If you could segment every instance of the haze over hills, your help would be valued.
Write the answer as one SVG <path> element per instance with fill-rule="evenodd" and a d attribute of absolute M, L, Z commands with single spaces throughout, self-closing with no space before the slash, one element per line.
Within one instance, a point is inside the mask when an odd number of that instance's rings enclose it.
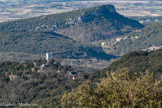
<path fill-rule="evenodd" d="M 140 23 L 134 20 L 129 19 L 117 13 L 113 5 L 103 5 L 102 6 L 98 6 L 90 8 L 83 9 L 74 11 L 56 14 L 38 17 L 31 18 L 20 20 L 10 22 L 2 23 L 0 25 L 0 33 L 1 31 L 10 30 L 23 30 L 21 29 L 32 31 L 55 31 L 55 32 L 69 37 L 77 41 L 86 42 L 92 42 L 111 38 L 115 36 L 119 36 L 130 32 L 133 30 L 139 29 L 143 27 Z"/>

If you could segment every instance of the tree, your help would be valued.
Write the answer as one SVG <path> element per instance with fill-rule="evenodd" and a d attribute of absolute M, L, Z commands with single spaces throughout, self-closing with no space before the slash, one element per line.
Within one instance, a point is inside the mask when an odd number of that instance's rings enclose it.
<path fill-rule="evenodd" d="M 77 107 L 82 108 L 117 108 L 122 107 L 133 108 L 137 107 L 142 108 L 146 107 L 149 108 L 161 108 L 162 106 L 162 80 L 156 80 L 153 75 L 154 74 L 147 71 L 144 75 L 144 73 L 136 74 L 133 75 L 129 74 L 129 70 L 127 68 L 123 68 L 121 69 L 116 71 L 109 74 L 107 74 L 107 78 L 101 79 L 101 82 L 98 84 L 96 90 L 95 88 L 91 88 L 90 84 L 88 81 L 78 87 L 78 89 L 69 93 L 65 93 L 61 100 L 62 102 L 62 107 L 65 108 L 73 108 Z"/>

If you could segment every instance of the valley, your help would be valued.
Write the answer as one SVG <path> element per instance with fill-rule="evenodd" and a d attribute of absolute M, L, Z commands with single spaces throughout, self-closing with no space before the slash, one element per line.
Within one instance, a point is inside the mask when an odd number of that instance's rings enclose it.
<path fill-rule="evenodd" d="M 73 11 L 55 14 L 24 19 L 9 22 L 5 22 L 0 24 L 0 38 L 1 48 L 0 52 L 1 56 L 0 60 L 6 61 L 6 60 L 23 62 L 24 61 L 35 60 L 39 58 L 43 58 L 46 52 L 52 53 L 57 58 L 61 58 L 63 64 L 70 64 L 76 67 L 81 66 L 80 70 L 85 69 L 86 71 L 93 70 L 100 70 L 111 64 L 114 59 L 118 59 L 119 57 L 112 54 L 106 54 L 103 50 L 101 46 L 97 45 L 98 41 L 102 41 L 103 40 L 108 39 L 129 33 L 134 30 L 138 29 L 143 28 L 143 25 L 136 21 L 125 17 L 117 13 L 115 7 L 112 5 L 102 5 Z"/>
<path fill-rule="evenodd" d="M 150 35 L 147 29 L 142 29 L 144 26 L 136 21 L 131 19 L 135 19 L 139 21 L 144 20 L 144 21 L 150 19 L 151 23 L 156 22 L 157 18 L 151 17 L 146 17 L 142 19 L 138 17 L 130 17 L 129 19 L 117 13 L 115 8 L 111 5 L 102 5 L 104 6 L 99 6 L 83 9 L 67 12 L 36 17 L 1 23 L 0 28 L 1 47 L 0 56 L 2 61 L 10 60 L 11 61 L 17 61 L 21 62 L 40 59 L 45 57 L 45 53 L 50 52 L 54 54 L 56 58 L 61 58 L 64 65 L 69 64 L 81 70 L 89 71 L 96 70 L 101 70 L 106 67 L 110 65 L 114 60 L 127 53 L 136 50 L 144 50 L 149 49 L 154 46 L 160 48 L 161 44 L 160 32 L 160 25 L 156 25 L 158 29 L 156 29 L 158 34 L 156 35 L 159 41 L 150 38 L 147 43 L 147 45 L 139 45 L 137 48 L 136 45 L 131 45 L 134 48 L 128 48 L 130 47 L 130 42 L 135 42 L 141 39 L 143 35 Z M 161 17 L 157 17 L 159 22 Z M 149 27 L 151 28 L 145 27 L 151 29 L 156 27 Z M 150 36 L 154 39 L 156 37 Z M 148 25 L 148 23 L 144 23 L 144 24 Z M 131 31 L 135 31 L 131 33 Z M 147 39 L 144 40 L 147 41 Z"/>
<path fill-rule="evenodd" d="M 161 0 L 123 0 L 111 0 L 113 1 L 105 0 L 48 0 L 0 0 L 0 85 L 0 107 L 27 107 L 54 108 L 122 108 L 161 108 L 162 106 L 162 33 L 162 15 Z"/>

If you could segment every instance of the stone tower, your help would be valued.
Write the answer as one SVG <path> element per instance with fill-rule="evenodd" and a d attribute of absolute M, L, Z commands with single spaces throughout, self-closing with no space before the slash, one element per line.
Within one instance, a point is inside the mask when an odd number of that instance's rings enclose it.
<path fill-rule="evenodd" d="M 48 61 L 52 59 L 53 58 L 52 54 L 46 53 L 46 60 Z"/>

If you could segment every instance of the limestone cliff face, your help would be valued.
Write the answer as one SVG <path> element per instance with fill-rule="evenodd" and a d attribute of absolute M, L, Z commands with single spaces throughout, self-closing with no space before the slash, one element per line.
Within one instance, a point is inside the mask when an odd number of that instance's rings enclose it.
<path fill-rule="evenodd" d="M 115 7 L 112 5 L 100 5 L 102 6 L 90 7 L 92 8 L 83 9 L 75 11 L 78 14 L 72 18 L 66 20 L 67 22 L 65 23 L 69 26 L 64 28 L 58 29 L 55 31 L 63 35 L 69 36 L 71 38 L 77 41 L 86 42 L 96 42 L 96 41 L 108 39 L 113 37 L 116 36 L 124 35 L 124 34 L 129 32 L 143 27 L 139 22 L 129 19 L 117 13 Z"/>
<path fill-rule="evenodd" d="M 66 20 L 67 22 L 65 23 L 70 25 L 80 23 L 85 23 L 89 21 L 91 21 L 98 17 L 103 17 L 101 16 L 116 14 L 116 10 L 114 6 L 112 5 L 100 5 L 102 6 L 90 7 L 92 8 L 83 9 L 76 11 L 80 14 L 78 15 L 77 15 L 73 18 L 74 19 L 70 18 Z"/>
<path fill-rule="evenodd" d="M 117 13 L 116 12 L 116 10 L 114 6 L 112 5 L 102 5 L 104 6 L 99 6 L 92 9 L 92 7 L 90 11 L 88 9 L 84 14 L 80 15 L 80 18 L 83 23 L 84 22 L 92 21 L 94 19 L 98 17 L 101 17 L 109 14 L 109 15 Z"/>

